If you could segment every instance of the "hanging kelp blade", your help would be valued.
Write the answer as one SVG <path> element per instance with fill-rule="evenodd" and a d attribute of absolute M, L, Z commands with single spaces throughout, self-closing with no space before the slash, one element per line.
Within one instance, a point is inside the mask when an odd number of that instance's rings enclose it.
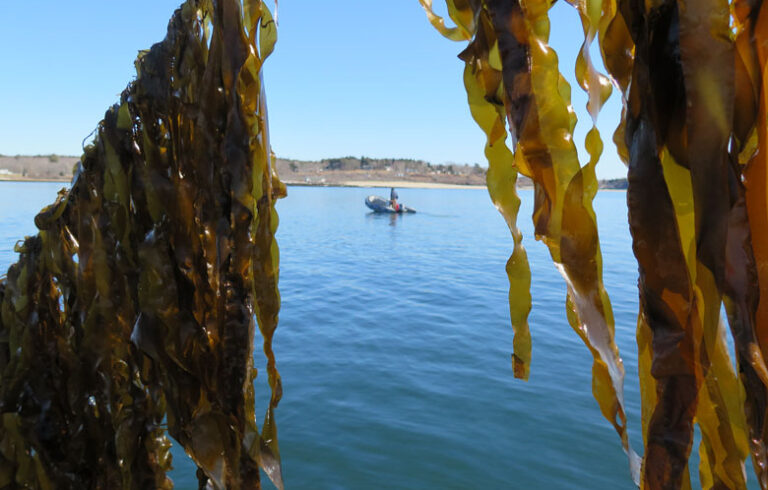
<path fill-rule="evenodd" d="M 500 62 L 497 51 L 494 58 L 487 57 L 476 60 L 476 65 L 466 64 L 464 80 L 472 116 L 487 136 L 485 155 L 489 162 L 487 185 L 491 200 L 507 222 L 514 240 L 514 247 L 506 268 L 510 283 L 509 300 L 511 321 L 514 332 L 512 366 L 515 377 L 527 380 L 529 376 L 531 356 L 531 341 L 527 318 L 531 308 L 530 283 L 530 269 L 525 250 L 522 244 L 522 234 L 517 227 L 517 218 L 520 202 L 516 189 L 518 171 L 513 154 L 506 145 L 507 131 L 505 127 L 506 111 L 497 94 L 500 89 Z M 445 36 L 456 41 L 471 39 L 476 30 L 476 14 L 468 4 L 447 2 L 450 16 L 458 24 L 454 27 L 446 27 L 444 19 L 434 13 L 431 0 L 420 0 L 432 25 Z"/>
<path fill-rule="evenodd" d="M 728 245 L 731 264 L 745 264 L 748 270 L 727 276 L 729 316 L 739 356 L 739 365 L 747 396 L 745 407 L 750 428 L 750 443 L 754 468 L 762 489 L 768 489 L 768 375 L 764 361 L 768 353 L 768 79 L 765 72 L 768 68 L 768 6 L 765 2 L 736 0 L 733 4 L 734 18 L 738 29 L 735 42 L 736 48 L 736 102 L 734 128 L 734 142 L 731 161 L 737 183 L 738 197 L 732 211 Z"/>
<path fill-rule="evenodd" d="M 18 245 L 19 262 L 11 266 L 0 289 L 0 487 L 61 488 L 171 488 L 166 472 L 172 467 L 166 428 L 197 465 L 201 488 L 259 488 L 259 465 L 279 488 L 283 488 L 274 415 L 282 391 L 271 346 L 279 308 L 275 200 L 286 193 L 276 175 L 269 143 L 261 67 L 276 39 L 275 23 L 263 1 L 189 0 L 172 16 L 165 40 L 139 55 L 136 77 L 99 125 L 94 142 L 86 148 L 70 188 L 35 218 L 40 233 Z M 261 435 L 254 414 L 254 350 L 255 318 L 262 333 L 271 397 Z"/>
<path fill-rule="evenodd" d="M 587 145 L 593 159 L 581 169 L 572 139 L 575 116 L 570 105 L 570 89 L 558 70 L 556 55 L 547 45 L 549 35 L 548 2 L 535 0 L 517 1 L 488 0 L 475 2 L 446 1 L 450 16 L 458 25 L 447 29 L 444 21 L 432 11 L 431 2 L 421 0 L 431 22 L 447 37 L 460 40 L 456 33 L 465 33 L 464 39 L 472 38 L 469 46 L 460 56 L 466 63 L 464 79 L 473 116 L 489 138 L 485 151 L 489 161 L 488 186 L 492 199 L 507 220 L 515 240 L 515 249 L 507 267 L 510 280 L 510 309 L 515 335 L 515 375 L 520 364 L 525 366 L 523 373 L 527 377 L 530 354 L 530 336 L 526 319 L 530 306 L 530 273 L 520 244 L 521 236 L 515 225 L 519 201 L 515 193 L 517 171 L 531 177 L 535 186 L 534 221 L 536 236 L 544 242 L 568 285 L 567 314 L 569 322 L 594 355 L 593 392 L 604 415 L 617 430 L 628 457 L 633 478 L 638 479 L 639 459 L 629 446 L 623 397 L 624 368 L 614 341 L 614 322 L 610 302 L 602 281 L 602 262 L 592 201 L 598 187 L 594 169 L 602 147 L 597 131 L 593 130 L 588 137 Z M 582 76 L 584 86 L 590 93 L 593 118 L 610 93 L 607 77 L 597 75 L 589 62 L 589 77 L 585 66 Z M 509 122 L 511 141 L 515 148 L 515 156 L 508 155 L 504 141 L 508 134 L 505 119 Z M 589 40 L 596 34 L 592 28 Z"/>

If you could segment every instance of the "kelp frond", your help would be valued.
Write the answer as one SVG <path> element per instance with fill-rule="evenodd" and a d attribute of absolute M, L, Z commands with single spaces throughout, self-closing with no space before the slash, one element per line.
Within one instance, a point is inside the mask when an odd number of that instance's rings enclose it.
<path fill-rule="evenodd" d="M 695 424 L 701 429 L 699 477 L 703 488 L 745 488 L 744 458 L 751 452 L 761 489 L 768 488 L 768 460 L 766 454 L 768 375 L 764 358 L 768 341 L 768 229 L 766 118 L 765 40 L 768 18 L 761 2 L 714 0 L 643 2 L 632 0 L 580 0 L 571 2 L 580 15 L 584 40 L 574 68 L 576 79 L 589 98 L 587 109 L 593 121 L 585 143 L 590 159 L 584 167 L 578 163 L 572 137 L 575 120 L 570 104 L 570 89 L 558 70 L 557 57 L 549 46 L 548 1 L 445 0 L 457 28 L 446 28 L 432 11 L 431 2 L 421 1 L 432 23 L 451 39 L 471 41 L 460 57 L 466 62 L 465 79 L 472 114 L 488 136 L 489 190 L 492 200 L 507 218 L 515 240 L 514 253 L 520 255 L 520 236 L 515 224 L 518 202 L 513 190 L 517 171 L 532 178 L 535 184 L 534 221 L 536 237 L 547 245 L 568 286 L 567 318 L 594 355 L 593 391 L 602 411 L 620 434 L 636 482 L 644 488 L 690 488 L 689 460 Z M 601 277 L 601 259 L 592 202 L 596 190 L 595 167 L 603 147 L 594 122 L 611 92 L 611 82 L 618 88 L 624 103 L 623 118 L 613 137 L 619 154 L 628 165 L 629 223 L 639 267 L 640 308 L 637 333 L 645 453 L 641 472 L 628 443 L 622 391 L 623 367 L 613 340 L 613 317 Z M 530 308 L 530 273 L 522 266 L 510 271 L 510 305 L 515 336 L 515 376 L 526 377 L 531 343 L 525 316 Z M 725 305 L 736 352 L 738 373 L 733 369 L 720 310 Z M 596 38 L 609 77 L 596 71 L 590 56 L 590 46 Z M 513 146 L 513 157 L 503 144 L 509 134 Z"/>
<path fill-rule="evenodd" d="M 567 285 L 566 311 L 569 323 L 586 344 L 593 356 L 593 392 L 604 415 L 614 426 L 628 455 L 633 476 L 639 474 L 639 459 L 629 445 L 623 396 L 624 368 L 614 341 L 614 321 L 610 301 L 602 280 L 602 262 L 592 201 L 597 190 L 595 166 L 603 148 L 596 127 L 587 136 L 587 146 L 592 158 L 585 167 L 579 165 L 573 134 L 576 118 L 570 103 L 570 88 L 560 73 L 556 55 L 548 45 L 549 31 L 548 2 L 536 0 L 463 2 L 447 0 L 448 9 L 453 19 L 473 19 L 457 26 L 471 35 L 471 41 L 460 57 L 466 64 L 464 78 L 472 114 L 488 137 L 486 152 L 489 160 L 488 187 L 491 199 L 507 220 L 516 243 L 507 267 L 510 284 L 510 305 L 512 324 L 515 332 L 513 361 L 515 377 L 527 378 L 531 353 L 527 316 L 530 309 L 530 272 L 521 243 L 521 235 L 515 224 L 519 205 L 515 184 L 518 172 L 532 179 L 535 187 L 533 219 L 536 237 L 544 242 Z M 581 9 L 587 40 L 579 58 L 580 82 L 590 95 L 589 108 L 594 120 L 611 91 L 606 77 L 597 73 L 588 58 L 588 49 L 599 25 L 608 22 L 585 9 Z M 508 135 L 513 146 L 514 154 L 504 145 Z M 430 2 L 421 1 L 432 17 Z"/>
<path fill-rule="evenodd" d="M 168 432 L 197 464 L 200 484 L 223 488 L 259 488 L 259 466 L 280 489 L 282 482 L 274 412 L 282 393 L 271 345 L 279 308 L 275 200 L 286 193 L 276 174 L 269 143 L 261 66 L 276 41 L 275 22 L 262 1 L 188 0 L 172 17 L 165 40 L 140 54 L 136 64 L 137 76 L 99 125 L 94 142 L 85 149 L 70 188 L 34 219 L 41 232 L 18 246 L 20 257 L 0 286 L 0 485 L 39 488 L 171 488 Z M 272 396 L 260 433 L 254 413 L 254 314 L 262 333 Z"/>
<path fill-rule="evenodd" d="M 590 161 L 581 166 L 572 136 L 576 121 L 567 84 L 549 42 L 549 0 L 445 0 L 452 26 L 433 12 L 431 0 L 421 0 L 430 21 L 446 38 L 469 43 L 460 56 L 465 63 L 464 80 L 472 116 L 487 135 L 488 193 L 510 228 L 514 245 L 507 266 L 515 377 L 528 379 L 530 368 L 530 271 L 517 222 L 520 200 L 515 190 L 518 172 L 532 179 L 535 187 L 533 222 L 536 238 L 544 242 L 567 285 L 566 318 L 593 355 L 593 393 L 602 412 L 619 434 L 634 481 L 644 489 L 690 488 L 690 460 L 696 423 L 701 431 L 699 479 L 703 488 L 746 488 L 744 461 L 750 453 L 761 488 L 768 489 L 768 367 L 768 76 L 768 14 L 761 0 L 659 0 L 575 0 L 584 38 L 575 68 L 576 81 L 587 94 L 592 127 L 585 142 Z M 276 41 L 275 21 L 261 0 L 188 0 L 173 16 L 165 40 L 139 55 L 136 78 L 105 116 L 77 168 L 71 187 L 35 218 L 40 232 L 16 247 L 21 257 L 0 283 L 0 486 L 169 488 L 170 446 L 165 427 L 196 463 L 201 487 L 258 488 L 260 467 L 279 488 L 283 488 L 274 412 L 283 392 L 271 346 L 279 311 L 275 200 L 285 195 L 271 155 L 261 66 Z M 629 444 L 623 389 L 624 368 L 615 343 L 612 307 L 602 280 L 602 259 L 592 202 L 597 190 L 595 167 L 604 148 L 595 122 L 614 85 L 623 99 L 623 118 L 612 139 L 627 166 L 629 223 L 639 270 L 638 350 L 644 451 L 642 463 Z M 261 333 L 271 395 L 261 431 L 255 418 L 253 340 L 257 324 Z M 720 307 L 726 310 L 739 371 L 733 369 Z M 607 74 L 598 73 L 589 52 L 596 38 Z"/>

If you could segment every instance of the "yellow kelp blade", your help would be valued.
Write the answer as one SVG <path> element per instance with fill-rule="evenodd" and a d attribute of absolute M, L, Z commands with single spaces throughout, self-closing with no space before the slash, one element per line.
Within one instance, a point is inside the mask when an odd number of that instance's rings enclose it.
<path fill-rule="evenodd" d="M 537 237 L 545 242 L 569 286 L 569 295 L 575 308 L 573 326 L 588 346 L 595 357 L 593 391 L 603 413 L 615 427 L 629 456 L 633 478 L 639 473 L 638 458 L 629 446 L 622 393 L 624 370 L 614 342 L 613 317 L 609 300 L 602 283 L 602 268 L 596 224 L 591 202 L 597 187 L 593 169 L 601 148 L 595 131 L 590 137 L 590 150 L 595 157 L 585 169 L 580 168 L 571 139 L 576 117 L 569 105 L 570 89 L 558 71 L 556 57 L 547 44 L 549 25 L 547 14 L 549 3 L 544 1 L 514 2 L 461 2 L 474 8 L 476 26 L 473 40 L 460 57 L 467 63 L 465 79 L 473 114 L 489 137 L 489 142 L 502 141 L 507 129 L 489 108 L 505 106 L 513 140 L 516 145 L 515 162 L 517 169 L 534 180 L 536 187 L 534 222 Z M 499 191 L 496 176 L 489 172 L 489 189 L 493 195 Z M 486 117 L 477 117 L 483 104 L 481 97 L 489 104 Z M 514 179 L 508 179 L 507 185 L 514 183 Z"/>
<path fill-rule="evenodd" d="M 627 109 L 628 90 L 633 67 L 634 42 L 626 24 L 624 15 L 618 11 L 619 4 L 605 6 L 606 13 L 601 23 L 601 27 L 598 34 L 601 53 L 604 65 L 621 92 L 622 102 L 622 112 L 620 120 L 612 138 L 617 150 L 618 155 L 624 164 L 628 166 L 629 154 L 625 140 L 625 128 Z M 622 1 L 621 5 L 626 9 L 627 3 Z M 609 16 L 612 11 L 614 16 Z"/>
<path fill-rule="evenodd" d="M 522 234 L 516 226 L 516 221 L 520 203 L 516 190 L 517 170 L 512 152 L 506 147 L 505 140 L 506 136 L 504 108 L 488 101 L 481 71 L 493 69 L 489 66 L 466 64 L 464 75 L 464 81 L 471 113 L 488 138 L 485 151 L 489 164 L 487 176 L 487 186 L 492 200 L 507 222 L 514 239 L 514 250 L 507 263 L 506 269 L 510 283 L 509 298 L 510 314 L 514 331 L 512 362 L 515 378 L 528 379 L 530 369 L 531 351 L 531 340 L 527 320 L 531 307 L 530 285 L 531 277 L 526 253 L 522 245 Z"/>
<path fill-rule="evenodd" d="M 447 27 L 443 18 L 434 13 L 432 6 L 433 0 L 419 0 L 427 15 L 429 21 L 442 35 L 451 40 L 455 41 L 470 40 L 475 32 L 475 27 L 474 23 L 475 15 L 467 0 L 446 0 L 446 3 L 450 17 L 458 24 L 454 27 Z"/>
<path fill-rule="evenodd" d="M 514 240 L 513 252 L 507 262 L 506 269 L 510 283 L 509 300 L 511 323 L 515 333 L 513 341 L 512 366 L 515 377 L 527 380 L 529 376 L 531 356 L 531 341 L 527 318 L 531 308 L 530 283 L 530 271 L 526 253 L 522 245 L 522 235 L 516 224 L 520 201 L 515 190 L 520 161 L 516 159 L 506 145 L 507 130 L 505 126 L 505 113 L 503 89 L 501 83 L 500 62 L 497 51 L 493 61 L 486 56 L 475 57 L 475 62 L 467 62 L 464 73 L 464 81 L 472 116 L 487 136 L 485 152 L 489 165 L 487 176 L 487 187 L 492 201 L 506 221 Z M 451 36 L 438 26 L 438 30 L 450 39 L 469 39 L 475 34 L 477 13 L 471 9 L 470 2 L 447 0 L 447 7 L 460 30 L 466 34 L 458 38 Z M 431 22 L 435 24 L 431 1 L 420 0 Z M 489 49 L 488 43 L 483 43 L 485 52 Z"/>
<path fill-rule="evenodd" d="M 525 79 L 529 80 L 527 112 L 522 114 L 510 112 L 510 120 L 520 121 L 518 150 L 526 162 L 529 173 L 543 199 L 538 199 L 534 217 L 537 235 L 547 244 L 553 259 L 566 280 L 578 320 L 572 323 L 595 357 L 593 369 L 593 391 L 604 415 L 610 420 L 619 434 L 630 461 L 630 468 L 634 478 L 638 472 L 638 458 L 629 446 L 623 398 L 623 366 L 614 341 L 614 321 L 609 299 L 602 282 L 602 266 L 595 218 L 591 203 L 597 188 L 594 167 L 600 151 L 599 141 L 589 140 L 593 159 L 584 169 L 580 169 L 572 139 L 575 117 L 570 106 L 570 89 L 558 71 L 556 55 L 547 45 L 549 27 L 547 2 L 529 1 L 520 3 L 519 11 L 512 10 L 511 15 L 518 15 L 518 21 L 508 20 L 502 29 L 502 21 L 493 20 L 502 60 L 522 47 L 528 51 L 530 63 L 504 65 L 504 85 L 510 100 L 520 100 L 521 87 L 526 87 Z M 525 28 L 511 32 L 510 25 Z M 491 9 L 492 14 L 503 19 L 500 13 Z"/>
<path fill-rule="evenodd" d="M 616 9 L 615 0 L 578 0 L 575 4 L 580 16 L 585 37 L 582 47 L 577 57 L 575 72 L 577 81 L 588 96 L 587 110 L 592 118 L 594 127 L 598 114 L 612 92 L 611 82 L 607 77 L 596 70 L 591 59 L 590 47 L 599 31 L 604 32 L 613 20 Z"/>
<path fill-rule="evenodd" d="M 275 238 L 278 220 L 273 204 L 275 200 L 286 195 L 285 187 L 277 177 L 275 162 L 270 146 L 265 89 L 261 69 L 262 60 L 274 50 L 277 33 L 272 15 L 263 1 L 252 1 L 247 18 L 251 19 L 248 30 L 250 45 L 259 46 L 258 51 L 254 50 L 245 62 L 246 70 L 241 71 L 239 92 L 247 96 L 242 98 L 251 134 L 259 136 L 252 138 L 250 148 L 254 164 L 262 168 L 263 172 L 253 174 L 253 199 L 248 203 L 254 214 L 250 234 L 256 245 L 254 249 L 255 256 L 248 274 L 260 280 L 253 281 L 254 309 L 263 340 L 263 349 L 267 362 L 267 374 L 271 395 L 260 437 L 255 422 L 249 431 L 252 436 L 250 451 L 257 459 L 260 466 L 279 489 L 283 487 L 282 473 L 277 438 L 277 430 L 274 412 L 282 396 L 282 384 L 276 365 L 272 342 L 277 325 L 280 300 L 278 288 L 279 264 L 279 255 Z M 248 388 L 252 386 L 252 380 L 247 383 Z"/>
<path fill-rule="evenodd" d="M 263 57 L 272 49 L 275 34 L 271 17 L 261 1 L 242 4 L 237 0 L 188 1 L 173 15 L 164 41 L 139 54 L 136 77 L 101 123 L 94 144 L 86 148 L 70 190 L 36 217 L 40 233 L 20 246 L 21 258 L 0 285 L 0 404 L 20 410 L 0 419 L 0 484 L 40 488 L 171 488 L 165 473 L 171 463 L 164 425 L 198 466 L 199 485 L 217 488 L 259 488 L 259 463 L 280 489 L 282 485 L 273 414 L 281 391 L 271 346 L 279 305 L 274 200 L 285 194 L 271 163 L 261 71 Z M 254 415 L 253 364 L 254 313 L 262 328 L 272 395 L 264 431 L 260 436 Z M 35 427 L 51 427 L 44 438 Z"/>

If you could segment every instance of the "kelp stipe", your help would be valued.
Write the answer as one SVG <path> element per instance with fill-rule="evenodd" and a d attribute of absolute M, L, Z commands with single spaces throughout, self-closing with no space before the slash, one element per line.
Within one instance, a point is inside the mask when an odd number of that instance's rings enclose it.
<path fill-rule="evenodd" d="M 0 284 L 0 485 L 39 488 L 171 488 L 166 472 L 172 467 L 166 428 L 198 466 L 200 485 L 212 484 L 216 488 L 258 488 L 260 466 L 279 488 L 283 487 L 274 415 L 282 391 L 271 347 L 279 307 L 275 201 L 286 193 L 276 174 L 269 143 L 261 66 L 276 41 L 275 23 L 262 1 L 189 0 L 173 15 L 164 41 L 141 53 L 136 63 L 137 76 L 99 125 L 94 143 L 86 148 L 69 189 L 35 218 L 40 232 L 19 245 L 20 258 Z M 261 433 L 254 414 L 254 315 L 262 334 L 272 395 Z"/>

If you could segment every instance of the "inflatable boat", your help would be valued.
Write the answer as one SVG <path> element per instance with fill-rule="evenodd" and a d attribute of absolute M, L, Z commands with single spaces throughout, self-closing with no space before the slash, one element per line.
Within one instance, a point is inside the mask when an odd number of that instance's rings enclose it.
<path fill-rule="evenodd" d="M 372 195 L 367 197 L 365 201 L 366 206 L 375 212 L 380 213 L 415 213 L 416 211 L 412 208 L 400 204 L 397 210 L 392 207 L 390 201 L 382 197 Z"/>

